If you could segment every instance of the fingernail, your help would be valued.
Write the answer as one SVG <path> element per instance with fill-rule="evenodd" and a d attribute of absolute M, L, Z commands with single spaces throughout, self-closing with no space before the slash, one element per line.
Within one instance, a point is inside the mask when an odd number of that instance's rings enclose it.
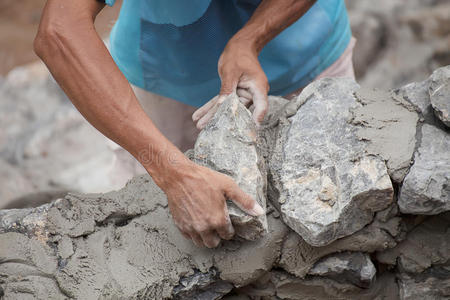
<path fill-rule="evenodd" d="M 252 214 L 256 216 L 260 216 L 264 214 L 265 212 L 263 208 L 257 203 L 256 202 L 251 210 Z"/>

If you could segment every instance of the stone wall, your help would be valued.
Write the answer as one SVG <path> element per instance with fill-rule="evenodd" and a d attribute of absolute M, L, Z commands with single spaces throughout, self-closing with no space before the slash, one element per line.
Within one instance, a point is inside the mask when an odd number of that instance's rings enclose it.
<path fill-rule="evenodd" d="M 448 127 L 450 98 L 450 66 L 435 71 L 429 79 L 390 91 L 368 90 L 348 79 L 324 79 L 309 85 L 299 97 L 289 102 L 279 97 L 271 97 L 269 113 L 261 128 L 255 128 L 248 111 L 233 94 L 222 105 L 214 117 L 200 135 L 195 148 L 187 153 L 190 158 L 233 177 L 244 190 L 266 205 L 266 216 L 256 219 L 243 214 L 237 207 L 228 206 L 238 233 L 234 240 L 222 242 L 217 249 L 200 249 L 184 238 L 173 224 L 164 194 L 147 175 L 137 176 L 120 190 L 102 194 L 71 194 L 36 208 L 0 210 L 0 298 L 7 299 L 309 299 L 448 299 L 450 295 L 450 132 Z"/>

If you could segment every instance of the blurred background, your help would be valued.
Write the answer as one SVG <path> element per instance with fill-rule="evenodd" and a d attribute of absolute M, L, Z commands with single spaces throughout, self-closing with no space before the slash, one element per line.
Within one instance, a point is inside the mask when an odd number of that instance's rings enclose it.
<path fill-rule="evenodd" d="M 38 61 L 32 46 L 45 0 L 1 0 L 0 5 L 0 208 L 15 208 L 36 206 L 61 196 L 69 191 L 80 192 L 102 192 L 121 188 L 132 175 L 144 172 L 126 152 L 109 141 L 89 125 L 74 108 L 51 77 L 43 64 Z M 354 36 L 358 39 L 353 56 L 358 83 L 363 86 L 387 89 L 399 87 L 409 82 L 425 80 L 434 69 L 450 64 L 450 0 L 346 0 Z M 112 8 L 106 7 L 96 19 L 96 27 L 102 37 L 106 40 L 120 9 L 121 0 Z M 117 156 L 124 156 L 123 163 L 118 163 Z"/>

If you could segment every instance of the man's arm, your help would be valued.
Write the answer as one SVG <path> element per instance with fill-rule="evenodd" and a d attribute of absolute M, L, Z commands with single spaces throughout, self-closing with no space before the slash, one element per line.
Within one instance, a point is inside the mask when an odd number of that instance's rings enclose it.
<path fill-rule="evenodd" d="M 242 191 L 230 177 L 192 163 L 172 144 L 162 135 L 142 109 L 137 100 L 130 85 L 118 68 L 94 28 L 94 19 L 105 5 L 93 0 L 48 0 L 43 13 L 37 36 L 34 43 L 35 51 L 46 64 L 56 80 L 77 108 L 90 123 L 105 135 L 125 148 L 143 165 L 159 187 L 166 193 L 170 210 L 177 226 L 185 236 L 192 239 L 196 244 L 214 247 L 220 242 L 220 238 L 229 239 L 234 234 L 225 204 L 226 197 L 232 199 L 247 212 L 256 216 L 264 212 L 256 201 Z"/>
<path fill-rule="evenodd" d="M 202 130 L 215 113 L 219 105 L 229 93 L 236 92 L 243 103 L 247 106 L 254 104 L 255 108 L 253 114 L 254 119 L 257 124 L 262 121 L 268 108 L 267 97 L 269 86 L 267 78 L 258 61 L 258 55 L 265 45 L 285 29 L 301 17 L 317 1 L 313 0 L 263 0 L 257 8 L 252 16 L 245 26 L 232 37 L 225 48 L 218 62 L 218 72 L 222 82 L 221 89 L 219 95 L 214 98 L 199 109 L 193 115 L 193 120 L 197 123 L 197 127 Z"/>

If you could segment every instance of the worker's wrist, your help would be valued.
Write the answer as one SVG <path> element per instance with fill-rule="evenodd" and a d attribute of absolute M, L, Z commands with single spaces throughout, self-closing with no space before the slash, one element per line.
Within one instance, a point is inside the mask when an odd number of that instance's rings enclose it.
<path fill-rule="evenodd" d="M 170 181 L 176 179 L 181 170 L 187 169 L 186 166 L 192 163 L 179 149 L 169 143 L 167 146 L 156 148 L 149 144 L 148 149 L 142 149 L 137 156 L 137 159 L 150 175 L 158 186 L 164 190 Z"/>
<path fill-rule="evenodd" d="M 241 50 L 248 50 L 252 52 L 257 56 L 264 46 L 264 45 L 262 41 L 258 36 L 257 34 L 251 34 L 250 30 L 243 28 L 243 29 L 236 33 L 229 41 L 227 45 L 227 47 L 236 47 L 240 49 Z"/>

